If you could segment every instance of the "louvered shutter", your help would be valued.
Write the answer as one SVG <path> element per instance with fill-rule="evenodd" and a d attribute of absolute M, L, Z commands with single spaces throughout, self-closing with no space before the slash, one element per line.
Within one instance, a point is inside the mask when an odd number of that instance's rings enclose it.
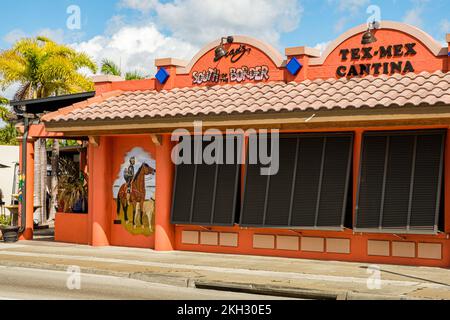
<path fill-rule="evenodd" d="M 318 134 L 316 135 L 281 135 L 280 140 L 280 165 L 278 174 L 273 176 L 262 176 L 260 171 L 261 165 L 248 164 L 244 200 L 241 223 L 243 226 L 266 227 L 317 228 L 334 229 L 343 227 L 345 210 L 347 205 L 351 165 L 352 144 L 353 138 L 351 134 Z"/>
<path fill-rule="evenodd" d="M 172 224 L 187 224 L 209 226 L 217 225 L 230 226 L 234 225 L 236 212 L 236 207 L 240 168 L 240 160 L 242 146 L 241 141 L 238 137 L 232 136 L 227 136 L 224 140 L 224 146 L 223 155 L 219 157 L 224 159 L 223 163 L 209 165 L 204 163 L 200 164 L 182 164 L 176 166 L 176 172 L 173 198 L 172 219 Z M 230 164 L 226 163 L 227 152 L 226 148 L 227 144 L 226 140 L 232 140 L 234 144 L 233 152 L 234 156 Z M 211 143 L 207 142 L 203 144 L 201 152 Z"/>
<path fill-rule="evenodd" d="M 364 135 L 363 143 L 356 228 L 363 231 L 393 232 L 400 233 L 432 233 L 437 232 L 442 182 L 444 142 L 446 132 L 440 131 L 407 132 L 369 133 Z"/>

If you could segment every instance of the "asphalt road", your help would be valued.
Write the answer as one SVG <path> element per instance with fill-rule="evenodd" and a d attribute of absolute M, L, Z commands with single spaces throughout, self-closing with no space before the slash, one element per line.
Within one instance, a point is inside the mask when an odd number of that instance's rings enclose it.
<path fill-rule="evenodd" d="M 159 284 L 155 284 L 137 280 L 109 276 L 85 274 L 80 275 L 58 271 L 5 267 L 0 266 L 0 300 L 253 300 L 278 299 L 275 297 L 263 296 L 248 294 L 184 288 Z"/>

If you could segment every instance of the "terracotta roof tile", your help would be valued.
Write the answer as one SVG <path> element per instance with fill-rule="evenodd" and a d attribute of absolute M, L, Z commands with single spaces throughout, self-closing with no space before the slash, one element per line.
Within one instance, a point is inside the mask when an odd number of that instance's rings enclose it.
<path fill-rule="evenodd" d="M 164 91 L 111 92 L 84 102 L 44 116 L 43 121 L 54 122 L 96 120 L 109 120 L 170 117 L 248 113 L 316 110 L 325 109 L 340 109 L 385 106 L 383 107 L 410 105 L 414 106 L 425 105 L 450 104 L 450 73 L 439 72 L 428 73 L 386 76 L 351 79 L 305 81 L 301 83 L 271 83 L 187 88 Z"/>

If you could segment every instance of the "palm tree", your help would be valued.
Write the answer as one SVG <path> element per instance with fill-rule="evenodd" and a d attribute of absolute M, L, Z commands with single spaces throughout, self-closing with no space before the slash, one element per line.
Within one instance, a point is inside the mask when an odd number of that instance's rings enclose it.
<path fill-rule="evenodd" d="M 20 39 L 11 49 L 0 52 L 0 85 L 3 89 L 17 83 L 21 84 L 14 97 L 15 100 L 34 99 L 93 90 L 94 86 L 91 80 L 85 75 L 81 73 L 81 68 L 88 68 L 92 73 L 97 73 L 97 65 L 84 53 L 80 53 L 67 46 L 59 44 L 45 37 Z M 52 202 L 49 219 L 53 220 L 56 212 L 57 190 L 57 161 L 52 161 L 52 184 L 51 188 Z M 46 176 L 47 152 L 41 150 L 39 160 L 40 160 L 39 171 L 42 180 Z M 56 139 L 53 144 L 52 156 L 55 160 L 59 158 L 59 143 Z M 43 205 L 45 202 L 45 193 L 42 189 L 40 198 Z M 41 143 L 39 148 L 45 148 L 45 143 Z"/>
<path fill-rule="evenodd" d="M 119 66 L 116 63 L 109 59 L 103 59 L 102 62 L 101 66 L 101 70 L 102 74 L 109 75 L 120 76 L 123 74 L 122 73 Z"/>
<path fill-rule="evenodd" d="M 141 80 L 145 78 L 143 75 L 141 75 L 138 71 L 134 71 L 132 72 L 127 72 L 125 78 L 127 80 Z"/>
<path fill-rule="evenodd" d="M 93 61 L 84 53 L 80 53 L 67 46 L 58 44 L 47 38 L 43 37 L 19 40 L 13 47 L 0 53 L 0 86 L 5 88 L 17 83 L 21 85 L 15 96 L 15 100 L 21 100 L 29 98 L 43 98 L 60 94 L 74 93 L 85 91 L 93 90 L 93 83 L 87 76 L 80 73 L 80 69 L 87 68 L 96 73 L 97 67 Z"/>
<path fill-rule="evenodd" d="M 8 104 L 8 100 L 6 98 L 0 97 L 0 119 L 5 123 L 4 127 L 0 129 L 0 145 L 18 145 L 17 136 L 18 138 L 18 133 L 16 129 L 14 124 L 10 121 L 11 111 L 5 106 Z"/>
<path fill-rule="evenodd" d="M 122 71 L 121 71 L 119 66 L 113 61 L 109 59 L 103 59 L 102 62 L 101 66 L 101 70 L 102 74 L 107 75 L 122 76 Z M 131 72 L 127 72 L 125 75 L 125 80 L 140 80 L 146 78 L 136 70 Z"/>

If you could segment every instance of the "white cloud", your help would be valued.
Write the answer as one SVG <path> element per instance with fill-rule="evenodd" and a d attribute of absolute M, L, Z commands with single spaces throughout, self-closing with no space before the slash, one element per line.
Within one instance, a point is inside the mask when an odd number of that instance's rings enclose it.
<path fill-rule="evenodd" d="M 450 20 L 446 19 L 442 20 L 440 24 L 440 28 L 443 33 L 450 33 Z"/>
<path fill-rule="evenodd" d="M 47 37 L 57 42 L 64 42 L 66 35 L 63 29 L 55 29 L 45 28 L 36 31 L 30 34 L 25 33 L 22 29 L 14 29 L 4 36 L 3 39 L 6 43 L 12 44 L 19 40 L 23 38 L 29 37 L 42 36 Z"/>
<path fill-rule="evenodd" d="M 10 44 L 15 43 L 16 41 L 26 37 L 26 33 L 20 29 L 14 29 L 4 36 L 3 39 L 4 41 Z"/>
<path fill-rule="evenodd" d="M 410 10 L 407 11 L 403 19 L 404 22 L 411 25 L 415 26 L 419 28 L 423 28 L 423 16 L 425 8 L 425 4 L 429 2 L 429 0 L 412 0 L 413 6 Z"/>
<path fill-rule="evenodd" d="M 119 65 L 124 72 L 137 70 L 146 75 L 153 75 L 155 71 L 154 62 L 156 58 L 170 57 L 189 60 L 197 53 L 199 49 L 208 43 L 223 36 L 240 34 L 252 36 L 277 46 L 282 33 L 294 31 L 298 26 L 303 10 L 298 0 L 230 0 L 226 1 L 208 0 L 172 0 L 168 1 L 150 0 L 120 0 L 119 7 L 136 10 L 142 13 L 141 17 L 131 23 L 126 22 L 125 16 L 119 14 L 111 18 L 107 24 L 105 32 L 86 41 L 79 41 L 68 32 L 47 29 L 41 30 L 32 35 L 44 34 L 59 42 L 72 43 L 71 46 L 90 55 L 99 64 L 103 58 L 111 59 Z M 20 30 L 15 30 L 6 37 L 12 42 L 26 35 Z"/>
<path fill-rule="evenodd" d="M 349 20 L 347 17 L 342 17 L 336 22 L 333 28 L 335 33 L 340 33 L 344 30 L 346 25 Z"/>
<path fill-rule="evenodd" d="M 329 3 L 335 5 L 339 12 L 348 12 L 352 14 L 353 15 L 357 13 L 358 11 L 364 7 L 368 6 L 370 2 L 369 0 L 328 0 Z"/>
<path fill-rule="evenodd" d="M 77 49 L 85 52 L 91 56 L 98 62 L 105 58 L 111 59 L 120 66 L 123 71 L 137 70 L 146 75 L 155 73 L 154 59 L 169 57 L 190 60 L 198 51 L 201 47 L 214 40 L 223 36 L 235 34 L 242 34 L 257 37 L 277 46 L 281 33 L 296 30 L 302 13 L 302 9 L 297 0 L 231 0 L 227 1 L 207 0 L 174 0 L 167 2 L 161 2 L 157 0 L 120 0 L 119 7 L 137 10 L 143 13 L 143 18 L 131 25 L 126 25 L 124 17 L 119 15 L 111 18 L 104 34 L 83 42 L 75 42 L 72 46 Z"/>
<path fill-rule="evenodd" d="M 120 7 L 128 8 L 138 10 L 143 12 L 147 12 L 154 8 L 158 4 L 158 0 L 121 0 L 119 4 Z"/>
<path fill-rule="evenodd" d="M 407 12 L 403 19 L 405 23 L 419 27 L 421 27 L 423 23 L 422 16 L 421 18 L 422 13 L 422 9 L 420 8 L 413 8 Z"/>
<path fill-rule="evenodd" d="M 341 33 L 345 28 L 347 23 L 349 23 L 351 19 L 355 17 L 362 9 L 367 7 L 370 3 L 370 0 L 328 0 L 328 3 L 333 6 L 334 6 L 339 15 L 342 15 L 334 25 L 334 33 Z"/>
<path fill-rule="evenodd" d="M 322 42 L 317 44 L 314 48 L 320 51 L 321 54 L 323 54 L 323 53 L 327 48 L 330 45 L 331 41 L 327 41 L 329 42 Z"/>
<path fill-rule="evenodd" d="M 18 89 L 19 89 L 20 85 L 19 83 L 15 83 L 13 84 L 4 90 L 3 91 L 1 87 L 0 90 L 0 96 L 4 97 L 10 100 L 11 100 L 15 97 L 14 96 Z"/>
<path fill-rule="evenodd" d="M 76 49 L 87 53 L 99 63 L 105 58 L 111 59 L 120 66 L 123 71 L 128 71 L 137 70 L 146 75 L 155 73 L 154 60 L 157 58 L 174 57 L 182 59 L 191 59 L 193 55 L 197 52 L 198 48 L 187 42 L 168 36 L 164 35 L 158 31 L 155 25 L 150 24 L 146 26 L 126 26 L 110 36 L 104 35 L 95 37 L 87 41 L 71 45 Z"/>
<path fill-rule="evenodd" d="M 295 30 L 299 24 L 303 9 L 297 0 L 230 0 L 226 1 L 208 0 L 175 0 L 163 3 L 158 1 L 148 0 L 122 0 L 120 5 L 146 12 L 153 10 L 155 14 L 155 18 L 161 28 L 169 30 L 173 36 L 193 44 L 201 46 L 222 36 L 237 34 L 243 34 L 257 37 L 277 46 L 281 33 Z"/>

